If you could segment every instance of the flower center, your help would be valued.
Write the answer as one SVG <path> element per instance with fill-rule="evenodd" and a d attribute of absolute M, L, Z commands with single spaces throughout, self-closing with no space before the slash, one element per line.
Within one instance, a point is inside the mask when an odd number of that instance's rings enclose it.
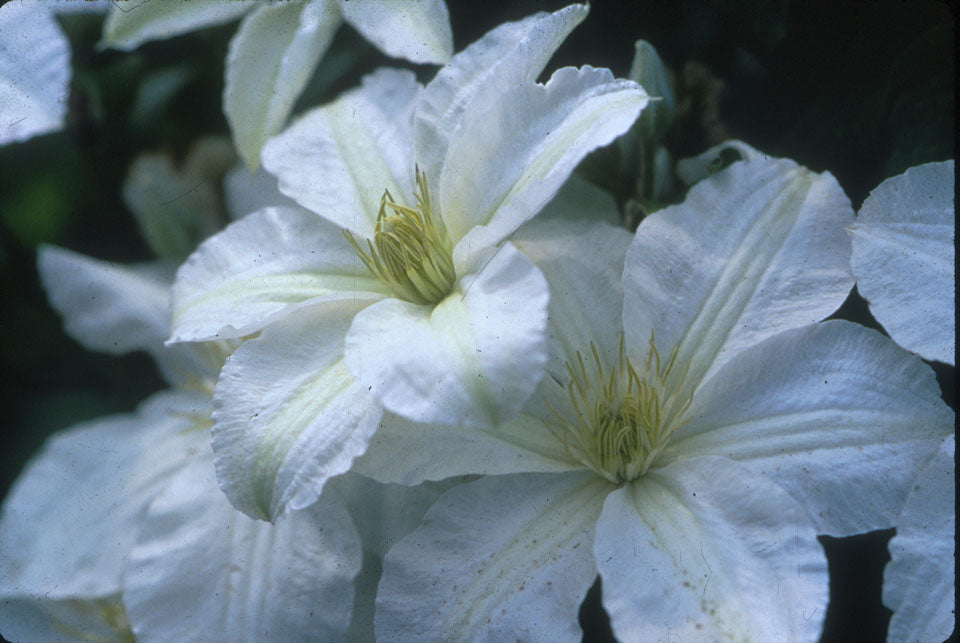
<path fill-rule="evenodd" d="M 687 422 L 681 418 L 692 402 L 692 395 L 682 400 L 675 392 L 681 390 L 689 365 L 684 368 L 676 381 L 670 381 L 671 374 L 676 372 L 676 349 L 666 364 L 662 364 L 651 333 L 648 356 L 643 371 L 638 371 L 624 352 L 624 336 L 620 336 L 618 364 L 606 370 L 594 343 L 589 343 L 595 368 L 588 369 L 580 352 L 576 352 L 576 363 L 565 362 L 569 380 L 567 388 L 574 415 L 562 414 L 550 406 L 560 425 L 560 430 L 553 433 L 564 445 L 567 452 L 596 473 L 617 484 L 635 479 L 643 475 L 656 460 L 674 431 Z"/>
<path fill-rule="evenodd" d="M 456 277 L 452 255 L 452 246 L 442 221 L 435 217 L 431 209 L 429 193 L 425 175 L 417 170 L 416 175 L 417 190 L 415 194 L 416 208 L 410 208 L 396 203 L 388 190 L 384 191 L 376 223 L 373 241 L 367 240 L 367 248 L 362 247 L 348 230 L 343 232 L 371 274 L 388 287 L 397 297 L 413 303 L 426 305 L 438 303 L 452 290 Z"/>

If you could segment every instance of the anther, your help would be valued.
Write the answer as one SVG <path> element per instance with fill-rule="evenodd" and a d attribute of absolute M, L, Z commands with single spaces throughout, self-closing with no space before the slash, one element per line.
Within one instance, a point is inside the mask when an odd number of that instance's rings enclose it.
<path fill-rule="evenodd" d="M 674 431 L 687 422 L 681 418 L 692 403 L 692 397 L 677 409 L 675 392 L 666 389 L 667 379 L 676 366 L 678 354 L 675 349 L 664 367 L 651 333 L 645 369 L 639 373 L 626 353 L 623 334 L 620 338 L 615 366 L 607 370 L 595 344 L 589 343 L 595 367 L 592 378 L 579 351 L 575 352 L 575 364 L 568 361 L 565 365 L 569 381 L 566 387 L 574 417 L 566 417 L 548 403 L 549 408 L 559 422 L 559 427 L 549 429 L 561 442 L 569 454 L 600 475 L 616 483 L 632 480 L 644 474 L 653 464 Z M 681 387 L 689 365 L 687 363 L 676 386 Z"/>
<path fill-rule="evenodd" d="M 367 269 L 398 297 L 414 303 L 427 305 L 438 303 L 452 290 L 456 277 L 452 256 L 452 248 L 444 225 L 432 212 L 426 176 L 417 169 L 416 174 L 417 189 L 415 193 L 416 208 L 412 208 L 398 204 L 387 189 L 383 193 L 372 242 L 368 239 L 365 248 L 361 247 L 350 232 L 345 230 L 344 234 Z"/>

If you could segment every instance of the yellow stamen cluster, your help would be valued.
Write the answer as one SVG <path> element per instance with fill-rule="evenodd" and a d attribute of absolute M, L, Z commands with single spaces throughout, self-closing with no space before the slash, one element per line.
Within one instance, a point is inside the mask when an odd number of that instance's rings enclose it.
<path fill-rule="evenodd" d="M 380 282 L 388 286 L 397 297 L 414 303 L 427 305 L 439 302 L 451 291 L 456 278 L 452 256 L 452 247 L 444 225 L 433 214 L 425 175 L 417 170 L 416 177 L 417 188 L 415 209 L 397 203 L 387 190 L 383 194 L 375 228 L 373 241 L 368 240 L 364 249 L 348 230 L 343 232 L 367 268 Z"/>
<path fill-rule="evenodd" d="M 576 364 L 565 363 L 569 380 L 567 388 L 575 417 L 565 416 L 550 406 L 562 429 L 555 433 L 570 454 L 596 473 L 617 484 L 635 479 L 643 475 L 655 461 L 675 430 L 687 422 L 681 419 L 692 401 L 692 395 L 683 400 L 667 389 L 668 380 L 676 367 L 677 353 L 675 349 L 666 365 L 662 364 L 651 333 L 647 363 L 642 373 L 637 370 L 625 354 L 624 337 L 620 336 L 618 364 L 606 371 L 594 342 L 589 343 L 595 369 L 588 369 L 580 352 L 576 352 Z M 689 366 L 689 362 L 677 380 L 669 382 L 671 391 L 680 391 Z"/>

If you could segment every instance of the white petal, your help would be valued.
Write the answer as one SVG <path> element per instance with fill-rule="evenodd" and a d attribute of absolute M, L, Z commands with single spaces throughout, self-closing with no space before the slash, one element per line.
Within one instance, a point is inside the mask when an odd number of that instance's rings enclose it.
<path fill-rule="evenodd" d="M 361 566 L 360 541 L 346 509 L 338 498 L 325 498 L 310 509 L 293 513 L 276 525 L 248 518 L 233 508 L 216 485 L 211 459 L 204 456 L 177 474 L 147 512 L 125 576 L 124 600 L 137 640 L 150 641 L 220 640 L 241 641 L 319 641 L 344 640 L 347 631 L 353 597 L 352 580 Z"/>
<path fill-rule="evenodd" d="M 341 227 L 371 239 L 383 192 L 388 189 L 396 201 L 412 205 L 412 189 L 414 174 L 411 143 L 413 110 L 420 87 L 411 71 L 381 69 L 365 77 L 360 88 L 348 92 L 332 103 L 311 111 L 265 145 L 262 155 L 263 166 L 278 178 L 281 191 L 305 207 Z"/>
<path fill-rule="evenodd" d="M 852 221 L 853 209 L 834 178 L 828 173 L 818 175 L 787 160 L 759 160 L 739 162 L 692 187 L 684 203 L 658 211 L 642 222 L 627 257 L 624 275 L 624 328 L 628 349 L 644 354 L 653 330 L 660 355 L 669 356 L 676 347 L 680 364 L 691 362 L 686 385 L 691 391 L 703 378 L 741 350 L 781 331 L 821 320 L 841 305 L 854 283 L 849 268 L 850 239 L 844 228 Z"/>
<path fill-rule="evenodd" d="M 954 207 L 954 164 L 953 160 L 941 163 L 932 163 L 908 169 L 905 173 L 884 181 L 865 200 L 853 229 L 853 252 L 851 264 L 858 281 L 858 290 L 869 302 L 870 310 L 894 340 L 925 358 L 955 364 L 954 239 L 955 230 Z"/>
<path fill-rule="evenodd" d="M 607 339 L 619 337 L 623 304 L 622 275 L 625 256 L 633 236 L 625 229 L 607 222 L 616 221 L 619 216 L 611 195 L 573 175 L 541 215 L 520 229 L 510 240 L 542 270 L 550 287 L 549 322 L 548 331 L 551 343 L 548 371 L 562 379 L 566 377 L 564 361 L 575 355 L 576 351 L 589 352 L 590 341 L 599 341 L 598 348 L 602 351 L 610 345 Z"/>
<path fill-rule="evenodd" d="M 459 483 L 460 478 L 437 483 L 427 483 L 414 486 L 380 484 L 363 476 L 349 472 L 330 481 L 327 489 L 336 489 L 347 507 L 363 543 L 364 563 L 354 582 L 354 601 L 349 632 L 346 641 L 374 641 L 374 619 L 377 588 L 381 576 L 382 560 L 389 548 L 419 526 L 424 514 L 443 492 Z"/>
<path fill-rule="evenodd" d="M 277 207 L 264 209 L 233 223 L 222 232 L 207 240 L 179 269 L 174 286 L 173 341 L 191 341 L 239 337 L 250 334 L 304 306 L 326 301 L 335 307 L 348 300 L 360 305 L 382 299 L 383 288 L 368 272 L 338 228 L 313 214 L 302 210 Z"/>
<path fill-rule="evenodd" d="M 538 268 L 511 245 L 507 243 L 479 272 L 462 277 L 457 288 L 435 307 L 421 306 L 391 298 L 370 306 L 358 314 L 346 338 L 346 362 L 354 376 L 367 388 L 371 389 L 388 410 L 413 420 L 454 425 L 467 424 L 476 426 L 499 423 L 513 416 L 534 391 L 546 360 L 546 333 L 548 286 Z"/>
<path fill-rule="evenodd" d="M 574 27 L 586 17 L 588 10 L 587 5 L 572 5 L 551 14 L 540 12 L 520 21 L 502 24 L 455 56 L 445 67 L 441 68 L 422 94 L 417 107 L 415 145 L 417 162 L 428 177 L 439 177 L 450 137 L 462 121 L 464 110 L 473 103 L 474 97 L 493 94 L 523 83 L 533 83 L 555 51 Z"/>
<path fill-rule="evenodd" d="M 291 510 L 302 509 L 317 500 L 327 479 L 348 470 L 353 459 L 362 454 L 381 417 L 381 410 L 370 395 L 353 378 L 342 361 L 343 336 L 357 309 L 347 300 L 338 305 L 307 308 L 270 326 L 256 339 L 246 341 L 229 357 L 215 392 L 212 437 L 218 481 L 233 505 L 252 517 L 273 520 Z"/>
<path fill-rule="evenodd" d="M 60 129 L 63 125 L 67 109 L 71 71 L 70 46 L 50 12 L 33 2 L 10 2 L 0 8 L 0 145 L 26 140 L 31 137 Z"/>
<path fill-rule="evenodd" d="M 330 480 L 329 488 L 334 490 L 350 512 L 366 552 L 383 558 L 390 547 L 418 527 L 424 514 L 444 492 L 460 483 L 461 477 L 439 482 L 429 482 L 412 486 L 380 483 L 351 471 Z"/>
<path fill-rule="evenodd" d="M 116 595 L 93 599 L 36 600 L 13 596 L 0 596 L 0 634 L 8 641 L 45 643 L 65 641 L 96 641 L 104 643 L 129 643 L 133 638 L 120 596 Z"/>
<path fill-rule="evenodd" d="M 194 389 L 203 388 L 207 380 L 215 380 L 225 354 L 215 344 L 164 346 L 164 341 L 170 330 L 170 286 L 172 279 L 172 267 L 161 263 L 125 266 L 98 261 L 60 248 L 45 246 L 38 251 L 38 269 L 52 306 L 63 316 L 66 331 L 87 348 L 114 354 L 120 354 L 143 349 L 152 355 L 168 381 L 182 388 Z"/>
<path fill-rule="evenodd" d="M 481 97 L 466 111 L 464 123 L 450 142 L 439 185 L 439 199 L 442 215 L 452 239 L 460 239 L 476 226 L 486 226 L 467 237 L 474 251 L 500 241 L 537 213 L 551 200 L 577 164 L 589 151 L 608 143 L 628 129 L 649 99 L 642 89 L 631 81 L 614 79 L 609 70 L 567 67 L 555 72 L 546 85 L 533 83 L 516 86 L 499 94 Z M 458 266 L 462 265 L 464 248 L 458 245 L 455 255 Z"/>
<path fill-rule="evenodd" d="M 694 157 L 678 160 L 676 166 L 676 172 L 686 185 L 690 186 L 710 176 L 726 165 L 725 160 L 731 158 L 746 161 L 757 159 L 769 160 L 771 157 L 757 150 L 751 146 L 739 140 L 730 140 L 717 145 Z"/>
<path fill-rule="evenodd" d="M 17 596 L 40 603 L 64 599 L 106 597 L 119 591 L 123 567 L 135 538 L 142 512 L 168 479 L 197 449 L 205 447 L 206 435 L 198 430 L 199 439 L 184 439 L 179 435 L 197 422 L 186 414 L 209 412 L 202 399 L 183 394 L 157 394 L 141 405 L 136 414 L 100 419 L 54 436 L 19 478 L 4 503 L 0 531 L 0 596 Z"/>
<path fill-rule="evenodd" d="M 692 421 L 675 435 L 664 454 L 664 458 L 718 455 L 740 460 L 783 486 L 814 516 L 819 533 L 843 536 L 893 526 L 917 469 L 954 428 L 954 412 L 943 403 L 934 374 L 928 366 L 876 332 L 846 321 L 830 321 L 780 334 L 747 351 L 721 369 L 697 391 L 687 415 Z"/>
<path fill-rule="evenodd" d="M 537 472 L 556 472 L 578 470 L 584 468 L 568 455 L 561 444 L 539 418 L 524 414 L 496 427 L 480 429 L 413 422 L 387 413 L 363 456 L 355 461 L 352 470 L 384 483 L 415 484 L 428 480 L 441 480 L 449 477 L 470 474 L 499 474 Z"/>
<path fill-rule="evenodd" d="M 333 0 L 310 0 L 303 3 L 283 3 L 262 5 L 244 19 L 231 42 L 226 62 L 226 73 L 223 99 L 224 111 L 240 154 L 250 168 L 255 169 L 260 164 L 260 151 L 267 139 L 281 129 L 319 60 L 327 49 L 341 21 L 339 10 Z"/>
<path fill-rule="evenodd" d="M 442 64 L 448 61 L 453 53 L 453 41 L 448 12 L 444 0 L 392 0 L 386 3 L 379 0 L 339 0 L 339 5 L 347 22 L 388 55 L 407 59 L 413 62 Z"/>
<path fill-rule="evenodd" d="M 45 4 L 50 5 L 50 10 L 57 14 L 97 13 L 106 11 L 113 5 L 111 0 L 86 0 L 83 2 L 72 2 L 68 0 L 66 1 L 59 1 Z"/>
<path fill-rule="evenodd" d="M 944 443 L 918 477 L 897 524 L 897 534 L 889 543 L 891 559 L 884 571 L 883 603 L 894 611 L 888 630 L 888 641 L 942 641 L 949 637 L 955 626 L 954 601 L 955 587 L 954 568 L 956 515 L 955 510 L 955 469 L 954 462 L 955 440 L 952 435 Z"/>
<path fill-rule="evenodd" d="M 245 165 L 240 164 L 228 172 L 224 177 L 224 197 L 227 210 L 231 220 L 236 220 L 261 209 L 271 206 L 283 206 L 289 208 L 297 207 L 296 203 L 279 192 L 276 178 L 265 171 L 262 167 L 252 173 Z"/>
<path fill-rule="evenodd" d="M 102 46 L 125 50 L 131 50 L 150 40 L 170 38 L 193 30 L 230 22 L 255 6 L 252 2 L 223 2 L 219 0 L 145 0 L 135 5 L 114 5 L 104 24 Z"/>
<path fill-rule="evenodd" d="M 551 237 L 564 238 L 568 233 L 553 234 L 550 229 L 555 225 L 573 224 L 578 225 L 604 223 L 620 227 L 621 217 L 615 200 L 611 193 L 575 173 L 571 175 L 554 197 L 543 209 L 541 214 L 519 229 L 511 241 L 522 240 L 529 244 L 536 244 L 541 238 L 551 244 L 557 241 Z M 622 267 L 615 271 L 622 275 Z"/>
<path fill-rule="evenodd" d="M 390 550 L 386 558 L 377 601 L 376 629 L 378 641 L 438 640 L 526 640 L 577 641 L 582 636 L 576 619 L 577 609 L 597 572 L 589 550 L 604 497 L 613 487 L 595 475 L 581 474 L 529 474 L 489 477 L 450 489 L 427 513 L 423 525 Z"/>
<path fill-rule="evenodd" d="M 170 328 L 170 270 L 161 264 L 126 266 L 100 261 L 58 247 L 44 246 L 38 251 L 38 270 L 52 305 L 64 318 L 65 327 L 69 334 L 90 349 L 117 354 L 138 350 L 147 350 L 155 354 L 161 351 Z"/>
<path fill-rule="evenodd" d="M 786 492 L 737 463 L 719 458 L 700 458 L 655 471 L 609 494 L 597 525 L 595 553 L 603 584 L 603 599 L 614 632 L 622 641 L 812 641 L 820 636 L 828 595 L 827 563 L 811 523 Z"/>

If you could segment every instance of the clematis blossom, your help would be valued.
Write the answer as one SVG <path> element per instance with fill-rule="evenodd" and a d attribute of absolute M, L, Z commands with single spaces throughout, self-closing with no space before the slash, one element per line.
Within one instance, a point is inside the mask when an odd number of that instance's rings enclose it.
<path fill-rule="evenodd" d="M 153 266 L 119 267 L 56 248 L 44 248 L 38 263 L 53 305 L 64 314 L 68 330 L 88 347 L 118 353 L 144 348 L 153 354 L 173 387 L 144 401 L 135 413 L 94 420 L 53 436 L 18 479 L 0 513 L 0 633 L 12 641 L 77 639 L 165 641 L 194 639 L 281 640 L 372 640 L 372 605 L 382 558 L 389 544 L 411 531 L 431 502 L 456 481 L 415 487 L 379 484 L 350 473 L 333 480 L 318 503 L 275 524 L 250 519 L 232 507 L 216 483 L 210 440 L 210 393 L 230 343 L 162 346 L 169 327 L 170 272 Z"/>
<path fill-rule="evenodd" d="M 252 170 L 259 165 L 261 148 L 266 140 L 282 128 L 296 101 L 341 24 L 348 23 L 387 54 L 419 63 L 443 64 L 454 52 L 447 8 L 443 0 L 301 0 L 290 2 L 223 2 L 219 0 L 147 0 L 132 7 L 117 5 L 111 11 L 104 26 L 103 45 L 130 51 L 146 41 L 171 37 L 197 29 L 243 18 L 237 33 L 231 41 L 227 58 L 223 99 L 224 110 L 240 155 Z"/>
<path fill-rule="evenodd" d="M 558 69 L 545 84 L 534 82 L 555 49 L 586 15 L 587 7 L 577 5 L 499 26 L 455 57 L 423 88 L 410 72 L 382 69 L 366 77 L 360 87 L 304 116 L 263 148 L 264 167 L 278 178 L 280 191 L 303 207 L 269 207 L 248 216 L 206 242 L 180 269 L 175 286 L 173 342 L 247 337 L 224 367 L 216 389 L 213 436 L 219 482 L 235 506 L 252 516 L 271 519 L 314 502 L 328 478 L 345 470 L 364 451 L 386 410 L 405 419 L 456 426 L 479 426 L 513 417 L 534 391 L 547 358 L 545 330 L 549 292 L 541 271 L 506 239 L 551 200 L 582 156 L 626 130 L 649 99 L 639 86 L 592 67 Z"/>
<path fill-rule="evenodd" d="M 372 610 L 382 557 L 388 545 L 413 529 L 431 501 L 457 481 L 411 487 L 379 484 L 349 472 L 333 480 L 315 505 L 274 524 L 253 520 L 234 509 L 217 485 L 210 441 L 211 396 L 218 372 L 235 341 L 163 345 L 170 329 L 172 265 L 161 261 L 129 267 L 107 263 L 49 246 L 40 250 L 38 267 L 51 303 L 63 316 L 66 330 L 88 348 L 118 354 L 143 349 L 152 355 L 171 388 L 149 398 L 133 413 L 94 420 L 55 434 L 19 477 L 0 511 L 0 634 L 15 641 L 83 640 L 154 641 L 205 639 L 256 640 L 372 640 Z M 123 192 L 135 209 L 171 192 L 180 193 L 184 179 L 195 186 L 199 177 L 188 168 L 183 174 L 161 164 L 161 158 L 146 155 L 133 165 Z M 158 249 L 178 249 L 205 231 L 175 211 L 166 221 L 147 211 Z M 233 217 L 251 209 L 249 182 L 241 185 L 231 173 L 225 192 Z M 187 159 L 200 174 L 212 169 L 200 160 L 211 156 L 209 144 L 197 146 Z M 263 180 L 255 196 L 278 202 L 281 196 Z M 194 211 L 203 223 L 215 220 L 216 211 Z"/>
<path fill-rule="evenodd" d="M 917 469 L 952 430 L 953 412 L 942 402 L 931 368 L 876 332 L 845 321 L 818 322 L 842 303 L 852 285 L 846 228 L 853 221 L 852 207 L 832 176 L 762 156 L 738 163 L 695 184 L 684 202 L 646 217 L 632 241 L 625 232 L 596 225 L 535 221 L 515 236 L 513 242 L 540 265 L 554 293 L 550 305 L 551 361 L 535 396 L 516 420 L 478 431 L 384 425 L 355 469 L 385 481 L 411 483 L 455 473 L 500 473 L 448 490 L 428 512 L 422 525 L 388 552 L 377 600 L 376 630 L 380 640 L 513 639 L 579 640 L 576 609 L 599 572 L 604 605 L 620 640 L 817 640 L 827 601 L 827 567 L 816 534 L 846 535 L 893 525 Z M 491 445 L 482 459 L 469 451 L 469 441 Z"/>
<path fill-rule="evenodd" d="M 37 641 L 99 633 L 107 640 L 170 640 L 196 637 L 285 638 L 311 633 L 341 636 L 349 629 L 354 579 L 361 565 L 361 542 L 344 502 L 332 492 L 312 510 L 275 526 L 252 520 L 233 509 L 216 484 L 209 440 L 210 393 L 229 344 L 162 346 L 168 332 L 171 271 L 156 265 L 119 267 L 52 247 L 40 252 L 39 267 L 53 305 L 65 314 L 68 330 L 89 347 L 118 353 L 136 349 L 150 350 L 173 387 L 146 400 L 135 413 L 96 420 L 55 435 L 18 480 L 4 504 L 0 527 L 0 606 L 3 634 L 12 640 Z"/>
<path fill-rule="evenodd" d="M 852 231 L 853 243 L 852 265 L 860 293 L 868 300 L 871 312 L 895 341 L 924 358 L 955 364 L 954 186 L 954 160 L 911 167 L 903 174 L 884 180 L 864 201 Z"/>

